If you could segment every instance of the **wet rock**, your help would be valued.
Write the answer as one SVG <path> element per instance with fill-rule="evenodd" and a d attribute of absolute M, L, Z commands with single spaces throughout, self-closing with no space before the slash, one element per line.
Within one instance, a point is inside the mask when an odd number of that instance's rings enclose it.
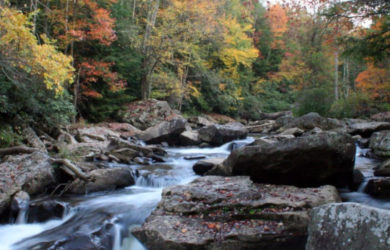
<path fill-rule="evenodd" d="M 126 105 L 126 110 L 121 114 L 121 118 L 124 122 L 129 123 L 139 129 L 144 130 L 157 125 L 165 121 L 169 121 L 173 119 L 181 118 L 180 114 L 171 109 L 169 105 L 166 101 L 160 101 L 153 99 L 138 101 Z"/>
<path fill-rule="evenodd" d="M 353 139 L 348 135 L 331 132 L 327 132 L 316 135 L 295 138 L 273 143 L 265 143 L 258 145 L 244 147 L 234 151 L 230 155 L 223 163 L 216 168 L 212 169 L 208 174 L 233 175 L 249 175 L 254 182 L 303 186 L 317 186 L 327 184 L 331 184 L 339 186 L 343 186 L 349 183 L 352 179 L 354 165 L 355 151 L 355 145 Z"/>
<path fill-rule="evenodd" d="M 323 130 L 329 130 L 342 129 L 346 126 L 340 121 L 335 119 L 327 118 L 325 118 L 321 116 L 317 113 L 312 112 L 297 118 L 291 117 L 282 117 L 277 119 L 276 122 L 278 126 L 284 129 L 293 128 L 298 128 L 307 131 L 311 130 L 317 127 Z"/>
<path fill-rule="evenodd" d="M 190 156 L 185 156 L 184 159 L 187 160 L 197 160 L 204 159 L 207 157 L 204 155 L 194 155 Z"/>
<path fill-rule="evenodd" d="M 194 172 L 199 175 L 203 175 L 213 168 L 214 167 L 221 163 L 226 159 L 224 158 L 211 158 L 209 159 L 201 160 L 194 164 L 193 167 Z"/>
<path fill-rule="evenodd" d="M 372 150 L 375 155 L 382 157 L 390 157 L 390 130 L 387 130 L 383 131 L 375 132 L 370 139 L 369 146 Z"/>
<path fill-rule="evenodd" d="M 390 211 L 375 208 L 355 203 L 336 203 L 321 206 L 313 209 L 311 219 L 308 230 L 309 234 L 308 240 L 306 246 L 306 250 L 331 249 L 345 250 L 356 249 L 390 249 Z"/>
<path fill-rule="evenodd" d="M 112 190 L 132 185 L 135 183 L 131 173 L 130 169 L 122 168 L 113 168 L 111 169 L 97 169 L 90 172 L 89 174 L 91 177 L 91 181 L 85 181 L 77 179 L 72 183 L 69 193 L 78 194 L 84 194 L 92 192 L 103 191 L 108 190 Z"/>
<path fill-rule="evenodd" d="M 354 169 L 353 173 L 353 177 L 351 187 L 353 190 L 357 190 L 362 183 L 363 183 L 365 178 L 362 172 L 358 169 Z"/>
<path fill-rule="evenodd" d="M 196 131 L 185 131 L 180 134 L 180 143 L 182 146 L 186 146 L 199 145 L 201 142 L 199 137 L 199 133 Z"/>
<path fill-rule="evenodd" d="M 29 223 L 44 222 L 54 219 L 61 219 L 63 216 L 66 209 L 66 205 L 64 203 L 56 201 L 57 200 L 35 200 L 37 201 L 32 201 L 29 206 L 28 217 L 28 221 Z"/>
<path fill-rule="evenodd" d="M 390 177 L 384 177 L 386 178 L 370 179 L 368 182 L 366 187 L 364 191 L 369 194 L 377 197 L 384 198 L 390 198 Z"/>
<path fill-rule="evenodd" d="M 179 136 L 182 132 L 186 130 L 187 120 L 180 118 L 174 119 L 170 121 L 166 121 L 159 124 L 153 127 L 147 129 L 137 136 L 141 140 L 147 143 L 155 143 L 167 142 L 171 145 L 176 145 L 180 144 L 180 140 Z"/>
<path fill-rule="evenodd" d="M 348 132 L 353 135 L 354 135 L 358 134 L 364 137 L 368 137 L 372 135 L 373 133 L 378 131 L 390 129 L 390 123 L 386 122 L 371 122 L 368 121 L 364 122 L 354 123 L 350 125 L 349 126 Z"/>
<path fill-rule="evenodd" d="M 272 249 L 304 249 L 307 235 L 307 226 L 309 222 L 309 212 L 313 207 L 332 202 L 341 201 L 335 188 L 330 186 L 301 189 L 290 186 L 281 186 L 254 184 L 246 177 L 234 177 L 228 178 L 213 176 L 199 178 L 187 185 L 171 187 L 164 189 L 161 201 L 156 209 L 141 227 L 133 229 L 133 234 L 149 249 Z"/>
<path fill-rule="evenodd" d="M 379 167 L 375 169 L 374 174 L 376 176 L 390 176 L 390 160 L 387 160 L 383 162 Z"/>
<path fill-rule="evenodd" d="M 246 138 L 248 132 L 244 125 L 235 121 L 234 123 L 229 123 L 225 125 L 213 125 L 209 126 L 199 129 L 199 137 L 202 141 L 210 144 L 214 146 L 219 146 L 223 144 L 233 140 Z"/>
<path fill-rule="evenodd" d="M 40 194 L 45 192 L 50 187 L 55 184 L 56 181 L 54 177 L 54 170 L 49 161 L 49 156 L 42 152 L 35 152 L 31 154 L 11 155 L 1 159 L 3 160 L 0 164 L 0 214 L 9 206 L 13 195 L 20 191 L 24 191 L 30 195 Z"/>

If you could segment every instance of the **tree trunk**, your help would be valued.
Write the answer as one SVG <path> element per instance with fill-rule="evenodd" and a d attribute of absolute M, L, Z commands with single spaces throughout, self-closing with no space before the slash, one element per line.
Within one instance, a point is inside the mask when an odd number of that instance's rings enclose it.
<path fill-rule="evenodd" d="M 334 92 L 336 102 L 338 99 L 339 101 L 339 90 L 338 73 L 339 55 L 338 48 L 335 52 L 335 73 L 334 71 L 335 76 L 334 87 Z"/>
<path fill-rule="evenodd" d="M 153 69 L 152 65 L 153 63 L 151 59 L 151 50 L 149 45 L 148 45 L 153 27 L 155 26 L 156 19 L 160 4 L 160 0 L 153 0 L 151 7 L 148 13 L 143 43 L 142 50 L 144 56 L 143 63 L 143 74 L 141 78 L 141 96 L 143 100 L 150 98 L 151 86 L 150 76 L 152 73 Z"/>

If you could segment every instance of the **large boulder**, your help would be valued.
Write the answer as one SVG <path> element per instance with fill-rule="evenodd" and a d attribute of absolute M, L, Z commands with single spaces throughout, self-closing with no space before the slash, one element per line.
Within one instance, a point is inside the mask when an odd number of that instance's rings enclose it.
<path fill-rule="evenodd" d="M 165 121 L 153 127 L 147 129 L 137 136 L 141 140 L 147 143 L 157 143 L 166 142 L 171 145 L 175 145 L 180 144 L 180 139 L 179 135 L 187 129 L 187 121 L 182 118 L 178 118 L 169 121 Z"/>
<path fill-rule="evenodd" d="M 337 203 L 324 205 L 313 209 L 310 223 L 308 229 L 309 236 L 306 246 L 306 250 L 332 249 L 342 250 L 359 249 L 390 249 L 390 211 L 375 208 L 355 203 Z"/>
<path fill-rule="evenodd" d="M 198 130 L 200 140 L 214 146 L 218 146 L 233 140 L 239 139 L 243 139 L 247 136 L 248 132 L 245 126 L 238 122 L 234 122 L 223 125 L 212 125 L 204 127 Z"/>
<path fill-rule="evenodd" d="M 127 123 L 131 124 L 137 128 L 143 130 L 157 125 L 164 121 L 169 121 L 175 118 L 182 118 L 179 114 L 170 108 L 169 104 L 165 101 L 160 101 L 153 99 L 148 99 L 150 100 L 145 100 L 133 102 L 127 105 L 125 110 L 122 114 L 122 120 Z"/>
<path fill-rule="evenodd" d="M 375 132 L 383 130 L 390 129 L 390 123 L 386 122 L 379 122 L 365 121 L 363 122 L 353 123 L 349 125 L 348 132 L 353 135 L 354 135 L 358 134 L 364 137 L 368 137 L 372 135 Z"/>
<path fill-rule="evenodd" d="M 75 194 L 83 194 L 100 191 L 111 190 L 132 185 L 135 183 L 130 169 L 122 168 L 114 168 L 110 169 L 98 169 L 94 170 L 89 173 L 90 181 L 86 181 L 77 179 L 71 184 L 71 187 L 68 192 Z"/>
<path fill-rule="evenodd" d="M 192 128 L 196 129 L 199 128 L 206 126 L 212 125 L 218 122 L 214 120 L 210 118 L 212 117 L 198 116 L 194 116 L 196 117 L 192 117 L 188 118 L 188 121 Z"/>
<path fill-rule="evenodd" d="M 11 155 L 4 158 L 0 164 L 0 214 L 9 207 L 12 196 L 20 191 L 23 191 L 31 195 L 43 193 L 50 187 L 55 184 L 54 170 L 49 160 L 50 159 L 48 155 L 42 152 L 35 152 L 31 154 Z"/>
<path fill-rule="evenodd" d="M 300 117 L 293 117 L 287 116 L 281 117 L 276 120 L 276 124 L 280 127 L 282 133 L 285 129 L 294 128 L 298 128 L 302 129 L 306 131 L 311 130 L 315 128 L 319 128 L 323 130 L 333 130 L 337 129 L 340 130 L 344 128 L 345 124 L 338 120 L 329 118 L 325 118 L 321 116 L 317 113 L 312 112 L 304 115 Z"/>
<path fill-rule="evenodd" d="M 88 142 L 105 141 L 110 137 L 119 137 L 120 135 L 119 133 L 115 132 L 110 129 L 106 127 L 100 126 L 92 126 L 88 127 L 78 128 L 76 131 L 76 137 L 80 142 L 84 142 L 88 143 Z"/>
<path fill-rule="evenodd" d="M 335 188 L 331 186 L 325 186 L 318 188 L 299 188 L 291 186 L 280 186 L 257 184 L 253 184 L 248 177 L 232 177 L 228 178 L 215 176 L 209 176 L 200 178 L 187 185 L 171 187 L 164 189 L 161 201 L 156 209 L 141 227 L 133 229 L 133 234 L 149 249 L 233 249 L 304 249 L 307 233 L 307 226 L 309 222 L 309 212 L 313 207 L 332 202 L 341 201 Z"/>
<path fill-rule="evenodd" d="M 249 175 L 253 181 L 263 183 L 281 184 L 303 186 L 317 186 L 327 184 L 332 184 L 338 186 L 342 186 L 349 182 L 352 178 L 354 165 L 355 149 L 354 141 L 349 135 L 332 132 L 283 140 L 275 143 L 260 143 L 259 145 L 247 146 L 233 151 L 222 165 L 218 165 L 216 169 L 212 169 L 209 174 L 236 175 Z"/>
<path fill-rule="evenodd" d="M 383 131 L 375 132 L 370 139 L 369 146 L 372 150 L 375 155 L 382 157 L 390 157 L 390 130 L 387 130 Z"/>

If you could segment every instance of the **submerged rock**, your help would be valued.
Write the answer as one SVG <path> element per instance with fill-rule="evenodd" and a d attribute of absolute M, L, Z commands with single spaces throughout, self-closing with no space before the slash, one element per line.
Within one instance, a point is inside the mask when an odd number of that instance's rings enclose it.
<path fill-rule="evenodd" d="M 223 125 L 212 125 L 204 127 L 198 130 L 200 140 L 214 146 L 219 146 L 230 141 L 238 139 L 243 139 L 247 137 L 248 132 L 245 126 L 238 122 L 234 122 Z"/>
<path fill-rule="evenodd" d="M 332 249 L 342 250 L 361 249 L 390 249 L 390 211 L 375 208 L 355 203 L 338 203 L 334 204 L 329 204 L 319 207 L 313 209 L 312 216 L 308 229 L 309 236 L 306 246 L 306 250 Z"/>
<path fill-rule="evenodd" d="M 320 134 L 289 139 L 273 143 L 262 143 L 258 145 L 248 146 L 233 151 L 227 159 L 220 165 L 216 168 L 211 170 L 208 174 L 232 175 L 249 175 L 254 182 L 303 186 L 317 186 L 327 184 L 331 184 L 341 186 L 348 184 L 352 179 L 354 165 L 355 151 L 355 147 L 354 140 L 348 135 L 330 132 Z"/>
<path fill-rule="evenodd" d="M 370 139 L 369 146 L 372 150 L 375 155 L 383 157 L 390 157 L 390 130 L 386 130 L 384 131 L 376 132 L 372 135 Z"/>
<path fill-rule="evenodd" d="M 341 201 L 335 188 L 331 186 L 325 186 L 318 188 L 299 188 L 291 186 L 282 186 L 254 184 L 246 177 L 225 177 L 209 176 L 199 178 L 187 185 L 171 187 L 164 189 L 161 201 L 156 209 L 141 227 L 136 228 L 132 231 L 135 236 L 150 249 L 259 249 L 304 249 L 307 233 L 307 226 L 309 222 L 309 212 L 311 208 L 327 203 Z"/>

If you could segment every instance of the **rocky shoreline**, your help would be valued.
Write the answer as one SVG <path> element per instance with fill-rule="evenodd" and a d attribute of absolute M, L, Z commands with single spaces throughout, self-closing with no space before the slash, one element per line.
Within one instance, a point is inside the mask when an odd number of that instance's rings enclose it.
<path fill-rule="evenodd" d="M 305 249 L 306 240 L 314 229 L 307 230 L 311 220 L 320 214 L 315 207 L 341 201 L 336 190 L 332 185 L 342 187 L 354 184 L 354 171 L 355 143 L 368 146 L 371 150 L 371 156 L 382 160 L 390 156 L 390 123 L 386 121 L 348 119 L 339 120 L 322 117 L 315 113 L 310 113 L 300 117 L 294 117 L 288 112 L 265 115 L 263 120 L 241 123 L 228 120 L 224 125 L 207 116 L 185 118 L 162 103 L 147 104 L 148 109 L 144 112 L 136 111 L 128 116 L 128 123 L 108 123 L 85 126 L 76 126 L 60 129 L 55 137 L 27 129 L 28 140 L 25 146 L 0 150 L 0 213 L 5 223 L 15 219 L 21 206 L 32 197 L 43 195 L 86 194 L 92 192 L 110 190 L 133 185 L 138 172 L 125 167 L 110 167 L 110 163 L 115 163 L 148 165 L 165 161 L 165 146 L 194 146 L 205 147 L 218 146 L 230 141 L 244 138 L 250 133 L 257 133 L 257 139 L 251 144 L 243 147 L 231 144 L 232 154 L 226 159 L 207 159 L 194 164 L 194 171 L 200 175 L 206 175 L 185 186 L 176 186 L 164 189 L 161 202 L 142 227 L 133 230 L 134 235 L 150 249 L 252 249 L 260 246 L 265 249 Z M 389 182 L 388 177 L 390 164 L 385 161 L 374 173 L 379 176 L 367 186 L 368 193 L 389 199 Z"/>

